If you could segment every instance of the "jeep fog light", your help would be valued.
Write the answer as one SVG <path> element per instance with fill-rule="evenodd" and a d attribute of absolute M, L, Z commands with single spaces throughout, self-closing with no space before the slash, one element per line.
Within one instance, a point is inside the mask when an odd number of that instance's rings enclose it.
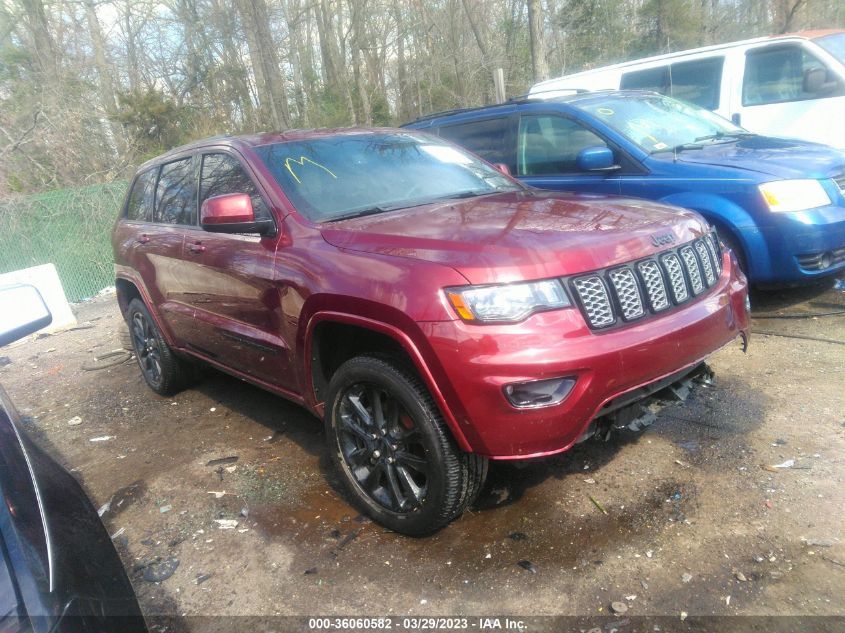
<path fill-rule="evenodd" d="M 519 383 L 513 383 L 505 385 L 503 391 L 508 401 L 516 408 L 536 408 L 556 405 L 563 401 L 570 393 L 576 382 L 576 378 L 555 378 Z"/>

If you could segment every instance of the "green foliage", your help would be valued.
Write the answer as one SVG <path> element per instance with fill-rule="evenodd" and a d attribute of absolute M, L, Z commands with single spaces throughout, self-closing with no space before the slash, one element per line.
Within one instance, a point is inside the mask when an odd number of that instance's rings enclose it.
<path fill-rule="evenodd" d="M 689 0 L 646 0 L 638 12 L 638 16 L 643 36 L 631 51 L 639 55 L 645 55 L 669 52 L 694 47 L 700 44 L 700 4 Z"/>
<path fill-rule="evenodd" d="M 184 143 L 187 139 L 185 131 L 189 127 L 190 113 L 188 108 L 181 106 L 158 90 L 150 89 L 145 91 L 127 92 L 118 95 L 119 110 L 114 117 L 128 132 L 137 147 L 137 153 L 143 158 L 153 157 L 166 150 Z"/>
<path fill-rule="evenodd" d="M 381 95 L 375 95 L 371 103 L 373 126 L 389 126 L 394 125 L 396 121 L 391 113 L 389 105 L 386 99 Z"/>
<path fill-rule="evenodd" d="M 311 116 L 312 120 L 317 121 L 319 126 L 324 127 L 339 127 L 351 125 L 348 110 L 344 98 L 335 91 L 328 87 L 324 87 L 317 95 L 317 97 L 311 104 L 313 111 Z"/>

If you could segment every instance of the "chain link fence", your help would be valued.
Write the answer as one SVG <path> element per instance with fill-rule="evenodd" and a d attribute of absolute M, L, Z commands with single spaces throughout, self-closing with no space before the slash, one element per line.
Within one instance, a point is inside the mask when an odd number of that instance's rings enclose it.
<path fill-rule="evenodd" d="M 37 265 L 52 263 L 56 266 L 68 300 L 73 303 L 95 295 L 101 290 L 114 284 L 113 258 L 110 240 L 111 230 L 127 187 L 127 182 L 119 182 L 59 190 L 26 196 L 11 197 L 0 200 L 0 274 Z"/>

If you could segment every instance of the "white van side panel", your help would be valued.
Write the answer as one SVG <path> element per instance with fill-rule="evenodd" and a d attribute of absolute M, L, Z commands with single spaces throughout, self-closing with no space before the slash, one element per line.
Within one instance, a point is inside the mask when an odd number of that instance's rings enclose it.
<path fill-rule="evenodd" d="M 743 105 L 743 85 L 747 52 L 763 47 L 759 45 L 743 47 L 738 65 L 742 69 L 732 75 L 731 114 L 739 114 L 741 126 L 753 132 L 766 135 L 801 139 L 831 145 L 838 148 L 845 148 L 845 96 L 840 96 L 756 105 Z M 811 41 L 799 41 L 801 47 L 825 64 L 845 85 L 845 67 L 826 51 Z"/>
<path fill-rule="evenodd" d="M 797 36 L 778 38 L 762 38 L 663 55 L 582 72 L 539 83 L 532 87 L 528 94 L 549 98 L 556 96 L 554 90 L 569 89 L 602 90 L 620 88 L 622 77 L 625 73 L 656 68 L 683 61 L 690 61 L 724 55 L 724 62 L 720 92 L 720 103 L 715 112 L 728 120 L 738 116 L 740 125 L 753 132 L 766 135 L 798 138 L 845 148 L 845 96 L 758 105 L 744 106 L 742 102 L 742 91 L 747 51 L 776 44 L 799 44 L 822 61 L 845 83 L 845 65 L 809 39 Z"/>

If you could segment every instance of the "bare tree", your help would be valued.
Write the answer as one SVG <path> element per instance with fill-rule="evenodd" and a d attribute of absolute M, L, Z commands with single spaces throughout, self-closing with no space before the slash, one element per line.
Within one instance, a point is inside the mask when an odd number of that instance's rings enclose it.
<path fill-rule="evenodd" d="M 532 73 L 534 81 L 541 81 L 548 78 L 548 66 L 546 60 L 546 52 L 543 11 L 540 0 L 527 0 L 532 68 Z"/>

